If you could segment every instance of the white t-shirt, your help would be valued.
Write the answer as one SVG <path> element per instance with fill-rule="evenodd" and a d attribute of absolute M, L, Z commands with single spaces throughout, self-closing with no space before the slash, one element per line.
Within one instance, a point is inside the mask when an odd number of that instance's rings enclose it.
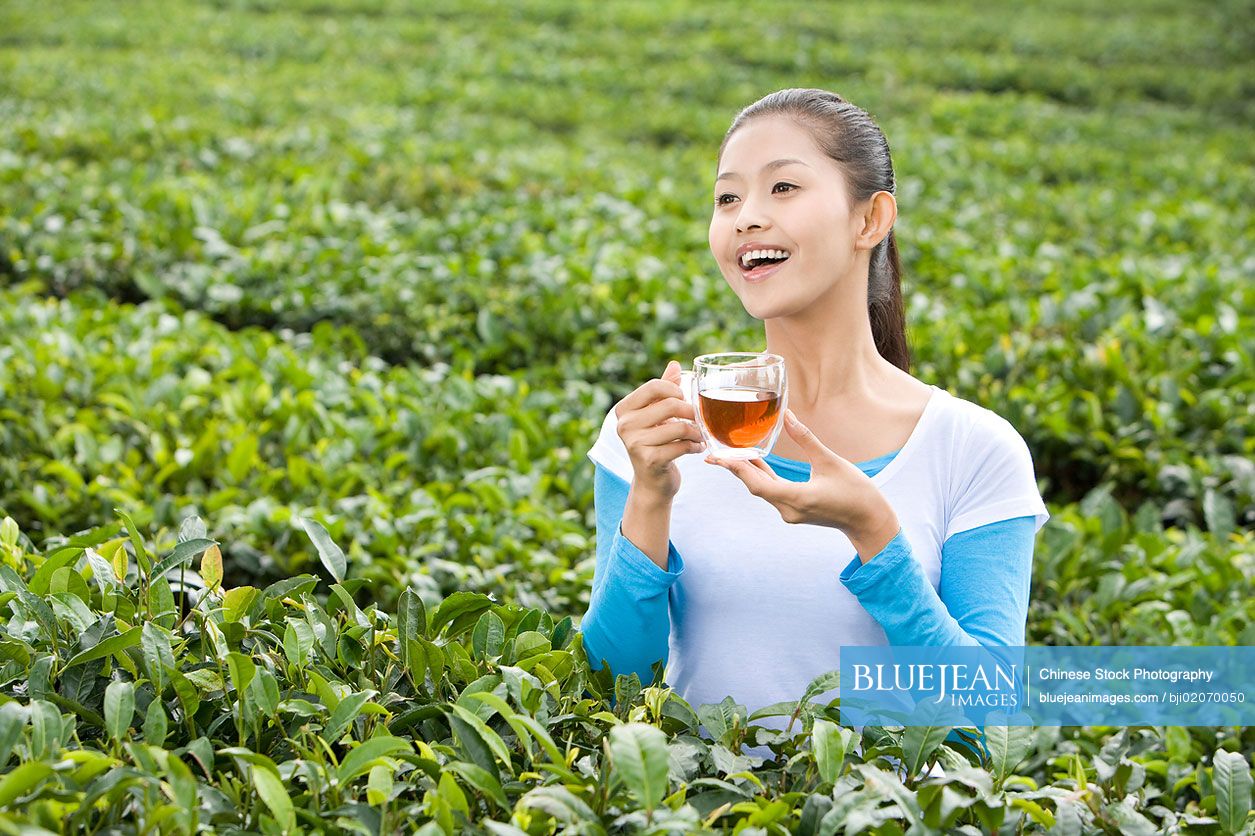
<path fill-rule="evenodd" d="M 673 502 L 670 538 L 685 566 L 669 593 L 671 624 L 666 682 L 693 706 L 719 702 L 729 694 L 750 710 L 798 698 L 817 675 L 839 668 L 841 645 L 887 645 L 885 632 L 838 578 L 856 552 L 846 535 L 833 527 L 785 523 L 772 505 L 749 493 L 743 482 L 723 468 L 705 463 L 700 453 L 680 457 L 681 487 Z M 1035 516 L 1038 531 L 1049 515 L 1038 490 L 1029 448 L 1012 424 L 993 412 L 932 385 L 933 392 L 911 436 L 894 458 L 872 480 L 894 508 L 915 556 L 934 589 L 939 585 L 942 543 L 956 533 L 1013 517 Z M 616 429 L 616 417 L 612 408 L 588 457 L 629 483 L 634 478 L 630 459 Z M 788 718 L 769 718 L 754 722 L 769 728 L 783 728 Z M 836 689 L 815 697 L 821 704 L 839 695 Z"/>

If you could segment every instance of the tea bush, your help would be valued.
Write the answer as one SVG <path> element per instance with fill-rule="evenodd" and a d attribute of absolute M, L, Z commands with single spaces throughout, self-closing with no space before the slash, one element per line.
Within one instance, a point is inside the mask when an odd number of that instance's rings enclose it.
<path fill-rule="evenodd" d="M 362 578 L 375 581 L 381 603 L 391 603 L 398 589 L 413 582 L 436 594 L 474 588 L 531 606 L 575 611 L 591 584 L 592 474 L 583 456 L 609 405 L 605 393 L 579 381 L 534 390 L 525 379 L 500 376 L 469 378 L 441 369 L 393 368 L 364 352 L 352 331 L 322 325 L 309 334 L 228 331 L 200 314 L 147 305 L 138 310 L 0 294 L 0 387 L 7 395 L 0 407 L 0 478 L 2 507 L 49 533 L 103 525 L 114 518 L 113 506 L 133 508 L 142 522 L 177 527 L 185 507 L 212 514 L 229 536 L 228 570 L 239 583 L 266 583 L 306 570 L 312 556 L 304 540 L 290 541 L 294 517 L 317 514 L 345 544 Z"/>
<path fill-rule="evenodd" d="M 719 831 L 766 833 L 967 832 L 1241 830 L 1250 812 L 1251 728 L 1103 730 L 986 726 L 984 748 L 975 743 L 978 729 L 865 727 L 858 730 L 838 725 L 839 700 L 823 705 L 811 699 L 836 685 L 835 672 L 818 678 L 798 699 L 749 714 L 732 700 L 694 707 L 667 688 L 590 670 L 573 620 L 462 591 L 430 604 L 407 588 L 395 613 L 354 601 L 364 584 L 346 577 L 346 555 L 319 524 L 303 523 L 330 582 L 303 573 L 264 587 L 224 587 L 222 551 L 198 516 L 185 518 L 174 543 L 153 544 L 124 513 L 119 526 L 78 535 L 45 554 L 34 553 L 11 517 L 0 523 L 0 600 L 6 604 L 0 648 L 0 768 L 0 816 L 8 828 L 182 832 L 390 832 L 503 834 Z M 775 715 L 792 718 L 782 731 L 754 721 Z M 771 759 L 742 754 L 745 745 L 768 745 Z M 190 566 L 201 581 L 186 584 Z"/>

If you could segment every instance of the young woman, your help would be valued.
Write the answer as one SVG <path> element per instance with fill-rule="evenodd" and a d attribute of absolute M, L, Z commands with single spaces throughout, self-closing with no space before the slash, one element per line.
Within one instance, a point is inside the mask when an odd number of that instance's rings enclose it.
<path fill-rule="evenodd" d="M 841 645 L 1023 645 L 1035 534 L 1048 518 L 1024 439 L 1003 417 L 911 376 L 893 224 L 896 218 L 895 179 L 886 138 L 867 113 L 832 92 L 789 88 L 769 95 L 740 112 L 722 141 L 714 184 L 709 243 L 722 274 L 749 314 L 765 323 L 766 351 L 785 357 L 791 410 L 771 455 L 752 463 L 705 460 L 693 408 L 682 397 L 678 362 L 628 395 L 609 412 L 593 449 L 598 546 L 592 596 L 580 628 L 594 670 L 606 662 L 615 674 L 635 672 L 648 684 L 657 661 L 666 666 L 666 682 L 695 707 L 731 696 L 750 710 L 799 697 L 814 676 L 839 668 Z"/>

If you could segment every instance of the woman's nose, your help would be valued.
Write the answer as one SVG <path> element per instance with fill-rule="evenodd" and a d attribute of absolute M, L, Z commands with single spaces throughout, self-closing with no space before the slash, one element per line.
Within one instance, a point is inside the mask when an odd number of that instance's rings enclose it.
<path fill-rule="evenodd" d="M 770 222 L 766 213 L 761 210 L 758 202 L 747 197 L 742 203 L 736 219 L 736 227 L 738 232 L 744 232 L 756 228 L 760 229 L 769 226 Z"/>

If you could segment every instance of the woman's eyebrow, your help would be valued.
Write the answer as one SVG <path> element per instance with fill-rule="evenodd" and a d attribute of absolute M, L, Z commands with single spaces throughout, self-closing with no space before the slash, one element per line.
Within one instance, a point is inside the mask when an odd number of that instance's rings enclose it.
<path fill-rule="evenodd" d="M 763 172 L 769 172 L 784 166 L 792 164 L 798 164 L 811 167 L 800 159 L 792 158 L 776 159 L 763 167 Z M 734 172 L 723 172 L 717 176 L 716 181 L 727 179 L 740 178 L 740 175 Z"/>

